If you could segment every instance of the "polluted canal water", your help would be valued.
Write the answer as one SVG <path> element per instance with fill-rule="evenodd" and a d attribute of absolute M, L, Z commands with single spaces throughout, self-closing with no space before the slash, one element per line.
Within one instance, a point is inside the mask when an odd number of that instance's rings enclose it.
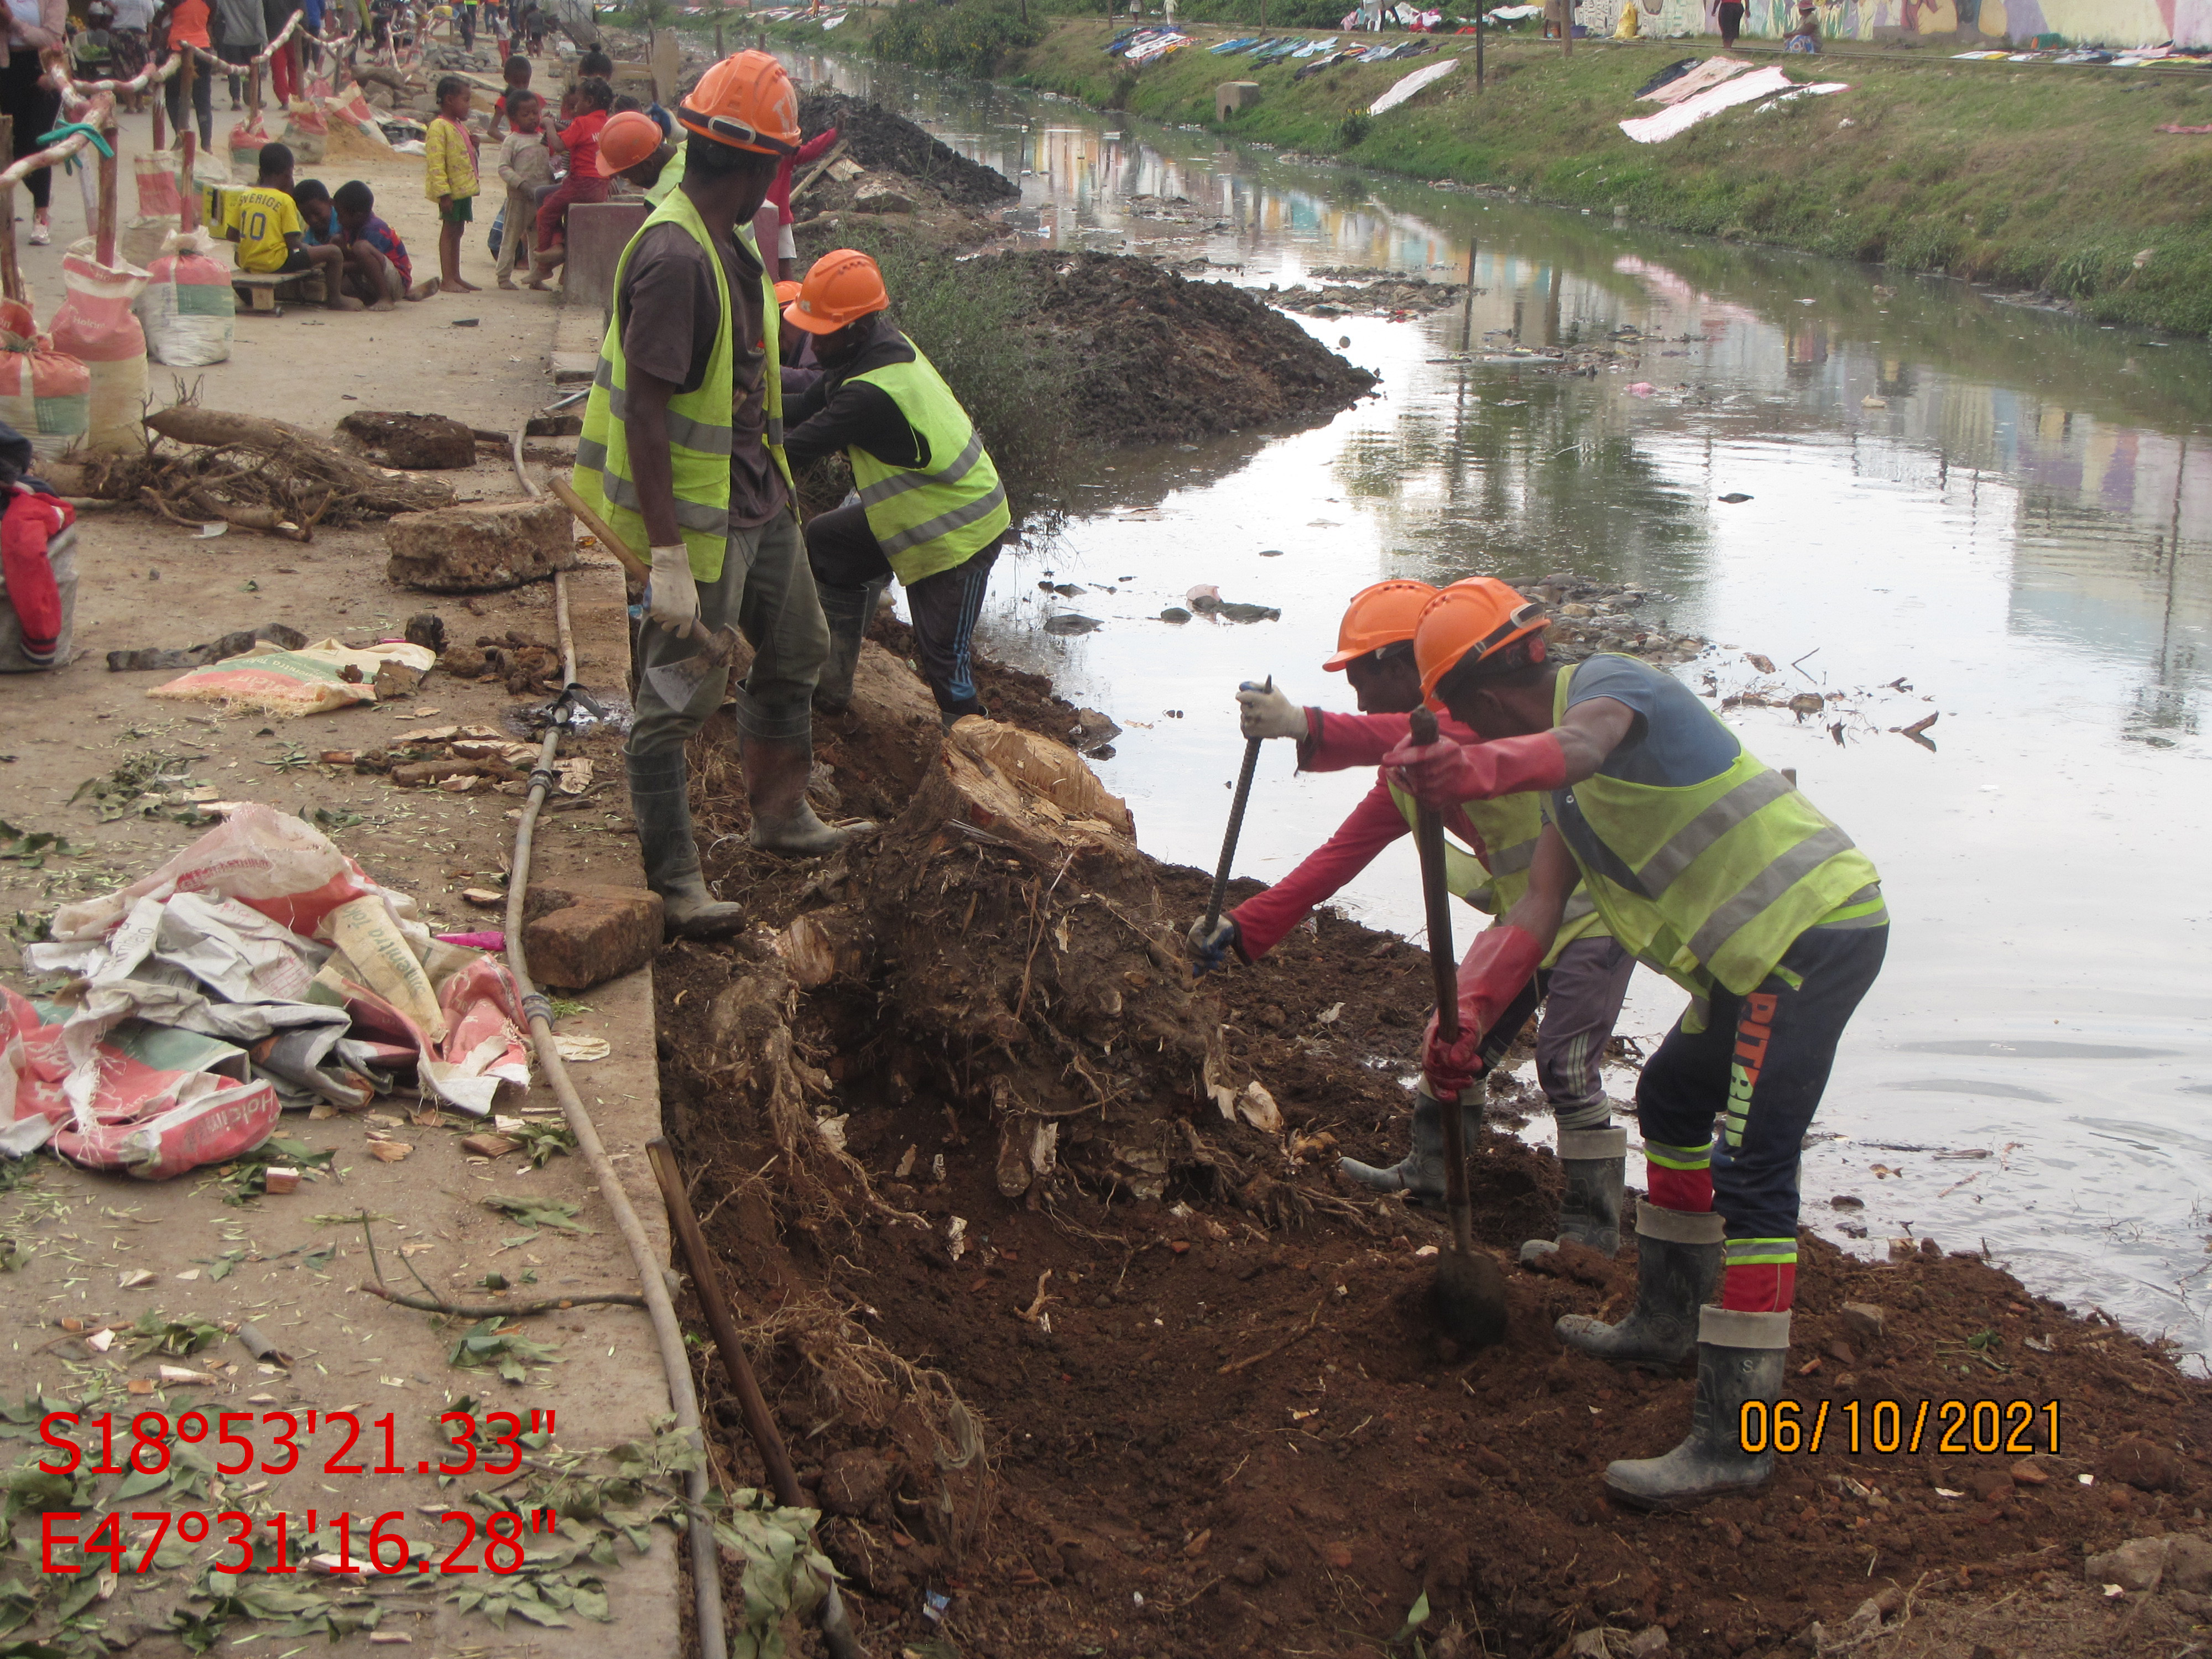
<path fill-rule="evenodd" d="M 1097 771 L 1133 806 L 1142 846 L 1164 860 L 1212 866 L 1240 755 L 1232 691 L 1267 675 L 1302 701 L 1349 710 L 1349 688 L 1319 668 L 1349 594 L 1376 580 L 1492 574 L 1527 586 L 1559 571 L 1631 591 L 1619 629 L 1702 636 L 1710 647 L 1676 672 L 1727 706 L 1723 718 L 1853 836 L 1881 869 L 1893 927 L 1886 969 L 1849 1030 L 1802 1165 L 1808 1224 L 1863 1253 L 1907 1237 L 1990 1255 L 2037 1290 L 2173 1340 L 2201 1371 L 2212 1332 L 2212 895 L 2203 854 L 2212 824 L 2212 750 L 2202 732 L 2212 605 L 2212 351 L 1996 301 L 1959 284 L 1682 237 L 1250 150 L 1000 88 L 786 52 L 799 76 L 878 98 L 1022 185 L 1018 244 L 1144 253 L 1261 291 L 1342 267 L 1463 283 L 1474 240 L 1474 302 L 1410 317 L 1301 317 L 1304 325 L 1382 378 L 1378 395 L 1324 425 L 1092 457 L 1076 517 L 1002 561 L 978 638 L 986 653 L 1052 675 L 1065 697 L 1108 712 L 1126 729 Z M 1276 880 L 1327 836 L 1372 776 L 1296 775 L 1286 744 L 1262 754 L 1237 873 Z M 1407 842 L 1339 896 L 1361 920 L 1419 937 L 1419 881 Z M 1680 1008 L 1680 993 L 1639 972 L 1620 1029 L 1649 1051 Z M 1282 615 L 1249 624 L 1159 620 L 1195 584 Z M 1569 375 L 1507 362 L 1515 346 L 1598 348 L 1595 374 Z M 1072 636 L 1041 629 L 1060 610 L 1103 624 Z M 1825 700 L 1809 716 L 1779 706 L 1809 692 Z M 1046 572 L 1082 597 L 1039 592 Z"/>

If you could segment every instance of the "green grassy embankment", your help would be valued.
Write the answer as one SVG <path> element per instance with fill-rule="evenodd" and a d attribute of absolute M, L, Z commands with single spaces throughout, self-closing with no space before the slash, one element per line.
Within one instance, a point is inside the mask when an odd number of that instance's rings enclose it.
<path fill-rule="evenodd" d="M 1967 63 L 1928 56 L 1869 53 L 1785 60 L 1796 78 L 1846 80 L 1849 93 L 1799 100 L 1760 115 L 1742 106 L 1656 146 L 1632 143 L 1615 123 L 1659 106 L 1637 104 L 1633 91 L 1662 65 L 1717 42 L 1578 43 L 1572 58 L 1525 38 L 1492 40 L 1487 89 L 1476 92 L 1469 38 L 1442 38 L 1470 61 L 1404 106 L 1370 119 L 1365 107 L 1399 78 L 1432 59 L 1334 68 L 1294 82 L 1295 64 L 1259 65 L 1192 48 L 1133 69 L 1100 50 L 1115 31 L 1102 19 L 1039 20 L 1049 30 L 1037 45 L 999 54 L 997 79 L 1071 95 L 1090 105 L 1401 173 L 1517 191 L 1525 197 L 1725 240 L 1767 243 L 2057 295 L 2096 319 L 2212 334 L 2212 137 L 2158 134 L 2156 125 L 2212 124 L 2212 80 L 2185 71 Z M 1224 124 L 1214 120 L 1213 88 L 1231 78 L 1258 82 L 1260 103 Z M 836 35 L 811 43 L 863 50 L 871 13 L 856 9 Z M 1228 38 L 1224 26 L 1199 27 L 1202 42 Z"/>

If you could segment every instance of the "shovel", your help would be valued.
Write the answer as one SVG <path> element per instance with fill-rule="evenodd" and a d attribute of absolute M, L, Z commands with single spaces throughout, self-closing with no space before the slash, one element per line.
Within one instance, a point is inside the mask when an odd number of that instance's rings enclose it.
<path fill-rule="evenodd" d="M 1235 851 L 1238 842 L 1263 738 L 1255 738 L 1248 739 L 1216 875 L 1204 920 L 1204 933 L 1208 935 L 1219 918 L 1224 905 Z M 1268 676 L 1263 689 L 1272 690 L 1272 676 Z"/>
<path fill-rule="evenodd" d="M 696 641 L 702 649 L 688 657 L 648 667 L 643 676 L 662 702 L 673 710 L 687 709 L 708 677 L 729 666 L 739 637 L 729 624 L 710 633 L 695 617 L 684 631 L 684 636 Z M 650 582 L 650 568 L 576 493 L 564 478 L 550 479 L 550 488 L 582 526 L 641 582 Z"/>
<path fill-rule="evenodd" d="M 1442 1259 L 1434 1287 L 1435 1305 L 1446 1334 L 1462 1351 L 1480 1350 L 1502 1340 L 1508 1323 L 1504 1279 L 1494 1259 L 1473 1249 L 1464 1126 L 1457 1097 L 1446 1098 L 1431 1083 L 1442 1118 L 1447 1208 L 1453 1234 L 1450 1249 Z M 1415 833 L 1421 871 L 1440 1036 L 1449 1043 L 1459 1037 L 1458 997 L 1442 818 L 1436 810 L 1423 804 L 1418 809 Z M 1425 708 L 1413 712 L 1409 734 L 1416 744 L 1434 744 L 1439 738 L 1435 716 Z"/>

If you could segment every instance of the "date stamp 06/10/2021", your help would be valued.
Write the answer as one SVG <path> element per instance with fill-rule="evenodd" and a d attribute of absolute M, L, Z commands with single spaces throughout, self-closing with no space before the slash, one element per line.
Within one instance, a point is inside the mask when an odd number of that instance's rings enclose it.
<path fill-rule="evenodd" d="M 121 1419 L 112 1413 L 50 1413 L 40 1421 L 40 1437 L 48 1449 L 36 1466 L 50 1474 L 160 1474 L 170 1468 L 173 1440 L 193 1446 L 211 1443 L 217 1454 L 213 1472 L 228 1478 L 307 1473 L 340 1476 L 513 1474 L 523 1468 L 522 1435 L 552 1433 L 556 1411 L 445 1413 L 438 1419 L 441 1430 L 451 1429 L 451 1457 L 416 1459 L 411 1468 L 395 1455 L 396 1413 L 363 1422 L 351 1411 L 205 1413 L 193 1408 L 175 1416 L 149 1409 Z M 170 1535 L 194 1547 L 216 1536 L 235 1551 L 210 1564 L 220 1574 L 295 1573 L 309 1565 L 330 1574 L 514 1574 L 524 1563 L 526 1539 L 555 1532 L 559 1518 L 550 1507 L 477 1516 L 463 1510 L 416 1511 L 439 1527 L 443 1553 L 410 1540 L 401 1530 L 410 1512 L 396 1509 L 369 1517 L 308 1509 L 301 1541 L 292 1539 L 292 1517 L 281 1509 L 259 1516 L 240 1510 L 107 1511 L 89 1533 L 78 1530 L 85 1512 L 54 1510 L 42 1516 L 40 1563 L 45 1572 L 64 1576 L 96 1570 L 81 1558 L 105 1554 L 112 1574 L 145 1573 Z M 270 1443 L 266 1454 L 242 1429 L 264 1430 Z M 125 1540 L 125 1523 L 139 1529 Z"/>
<path fill-rule="evenodd" d="M 1740 1412 L 1736 1439 L 1743 1453 L 1816 1455 L 1826 1451 L 1849 1455 L 1916 1455 L 1925 1450 L 1940 1456 L 2061 1455 L 2063 1405 L 2057 1401 L 1940 1399 L 1913 1401 L 1892 1399 L 1800 1401 L 1784 1397 L 1771 1402 L 1747 1401 Z"/>

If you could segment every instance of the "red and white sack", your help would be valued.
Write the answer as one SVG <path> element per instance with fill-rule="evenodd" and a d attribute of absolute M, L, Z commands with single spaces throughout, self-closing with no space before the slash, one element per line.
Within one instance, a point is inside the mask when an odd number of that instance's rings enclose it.
<path fill-rule="evenodd" d="M 182 200 L 178 183 L 182 161 L 176 148 L 139 152 L 132 158 L 140 216 L 161 216 L 176 222 L 181 212 Z"/>
<path fill-rule="evenodd" d="M 228 136 L 228 147 L 231 167 L 234 169 L 243 169 L 243 175 L 249 179 L 258 178 L 259 170 L 258 154 L 263 147 L 274 141 L 273 137 L 262 124 L 265 118 L 256 114 L 250 121 L 234 125 Z"/>
<path fill-rule="evenodd" d="M 150 279 L 132 306 L 144 330 L 147 354 L 151 362 L 180 368 L 222 362 L 232 356 L 236 300 L 228 270 L 216 255 L 216 246 L 208 231 L 202 228 L 190 232 L 173 231 L 150 267 Z"/>
<path fill-rule="evenodd" d="M 55 317 L 51 334 L 57 347 L 83 362 L 88 373 L 88 405 L 85 443 L 88 448 L 112 452 L 136 450 L 143 442 L 142 422 L 147 387 L 147 347 L 144 331 L 131 307 L 149 276 L 146 270 L 132 265 L 103 266 L 97 261 L 93 238 L 74 243 L 63 260 L 64 281 L 69 291 Z"/>
<path fill-rule="evenodd" d="M 83 440 L 89 419 L 89 372 L 83 362 L 55 349 L 51 339 L 37 332 L 29 307 L 18 301 L 0 301 L 0 419 L 31 440 L 36 456 L 50 460 Z"/>
<path fill-rule="evenodd" d="M 320 110 L 305 102 L 289 112 L 283 141 L 293 152 L 296 162 L 304 165 L 319 164 L 325 158 L 330 122 Z"/>
<path fill-rule="evenodd" d="M 321 107 L 331 125 L 349 127 L 370 142 L 375 149 L 389 153 L 392 146 L 374 111 L 357 84 L 349 82 L 337 94 L 322 101 Z"/>

